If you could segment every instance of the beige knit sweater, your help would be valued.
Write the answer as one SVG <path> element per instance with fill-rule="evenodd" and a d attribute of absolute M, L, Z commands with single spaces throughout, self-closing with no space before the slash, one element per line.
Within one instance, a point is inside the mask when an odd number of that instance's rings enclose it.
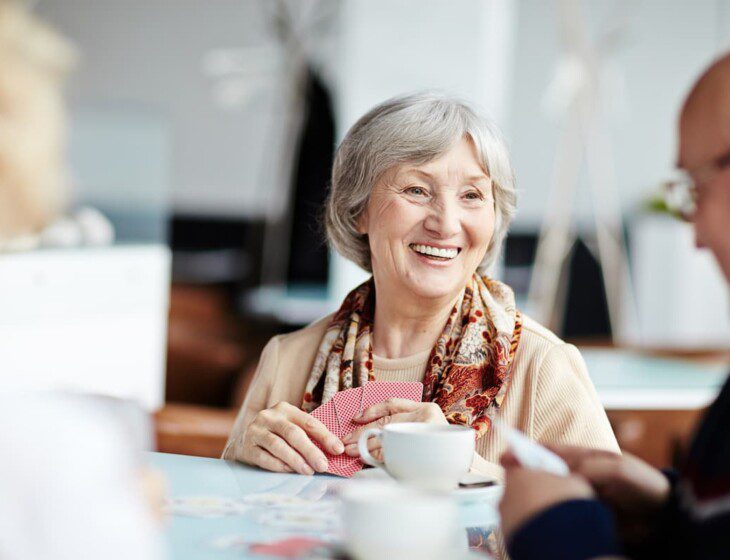
<path fill-rule="evenodd" d="M 618 445 L 577 348 L 563 342 L 552 333 L 528 317 L 524 317 L 521 339 L 514 359 L 511 385 L 498 415 L 504 422 L 516 427 L 540 443 L 579 445 L 618 451 Z M 223 453 L 223 459 L 240 460 L 239 452 L 248 426 L 257 413 L 283 400 L 300 407 L 305 386 L 319 345 L 331 316 L 328 316 L 298 331 L 273 337 L 263 351 L 256 373 Z M 374 356 L 374 376 L 379 381 L 423 381 L 429 351 L 399 359 L 387 359 Z M 498 461 L 505 448 L 505 441 L 495 432 L 490 432 L 478 440 L 473 469 L 501 480 L 503 473 Z"/>

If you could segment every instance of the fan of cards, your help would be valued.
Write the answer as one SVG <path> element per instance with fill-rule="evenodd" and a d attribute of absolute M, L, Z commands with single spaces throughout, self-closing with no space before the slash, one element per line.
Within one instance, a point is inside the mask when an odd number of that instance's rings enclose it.
<path fill-rule="evenodd" d="M 353 422 L 353 418 L 372 406 L 392 398 L 406 399 L 418 402 L 422 401 L 423 384 L 419 382 L 384 382 L 370 381 L 365 386 L 349 389 L 336 393 L 331 400 L 312 411 L 311 415 L 318 419 L 326 426 L 329 431 L 340 439 L 363 425 Z M 318 442 L 313 440 L 315 444 L 324 452 L 327 457 L 329 464 L 328 472 L 339 476 L 350 477 L 363 468 L 363 463 L 359 457 L 351 457 L 345 454 L 334 456 L 328 453 Z"/>

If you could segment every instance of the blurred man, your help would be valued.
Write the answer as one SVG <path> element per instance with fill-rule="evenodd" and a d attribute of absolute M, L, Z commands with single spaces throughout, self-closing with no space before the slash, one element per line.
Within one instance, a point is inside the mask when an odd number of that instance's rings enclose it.
<path fill-rule="evenodd" d="M 505 492 L 500 507 L 503 529 L 512 560 L 542 559 L 578 560 L 593 558 L 651 558 L 730 559 L 730 384 L 729 380 L 704 418 L 692 443 L 687 460 L 678 474 L 659 472 L 635 457 L 579 448 L 555 449 L 571 467 L 571 476 L 559 477 L 521 467 L 509 452 L 501 459 L 506 471 Z M 709 248 L 716 258 L 725 277 L 730 283 L 730 54 L 713 64 L 701 77 L 688 96 L 680 116 L 678 166 L 684 178 L 669 185 L 669 200 L 680 206 L 676 209 L 694 224 L 697 246 Z"/>
<path fill-rule="evenodd" d="M 67 172 L 64 158 L 65 130 L 65 112 L 63 104 L 62 88 L 65 75 L 75 60 L 75 51 L 63 38 L 30 14 L 24 3 L 12 0 L 0 0 L 0 252 L 19 239 L 36 234 L 52 220 L 60 209 L 66 193 Z"/>
<path fill-rule="evenodd" d="M 163 546 L 146 497 L 159 500 L 160 486 L 142 463 L 139 440 L 144 439 L 144 430 L 132 421 L 137 411 L 128 405 L 91 397 L 63 395 L 51 392 L 17 393 L 8 391 L 8 380 L 19 374 L 4 366 L 0 395 L 0 560 L 75 560 L 81 558 L 156 560 L 163 557 Z M 23 247 L 22 239 L 32 237 L 51 221 L 62 205 L 65 184 L 63 78 L 74 57 L 74 51 L 61 36 L 37 19 L 29 10 L 27 2 L 0 0 L 0 260 L 4 251 Z M 46 351 L 40 339 L 37 351 Z M 57 367 L 75 367 L 72 362 Z"/>

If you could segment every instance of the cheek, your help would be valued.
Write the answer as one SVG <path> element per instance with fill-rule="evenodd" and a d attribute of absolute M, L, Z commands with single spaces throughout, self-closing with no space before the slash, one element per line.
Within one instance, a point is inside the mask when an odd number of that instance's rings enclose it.
<path fill-rule="evenodd" d="M 469 217 L 467 228 L 472 245 L 476 248 L 485 250 L 491 241 L 494 233 L 496 216 L 494 210 L 490 208 L 483 211 L 474 213 L 474 215 Z"/>
<path fill-rule="evenodd" d="M 698 200 L 697 207 L 694 220 L 695 226 L 704 229 L 713 229 L 724 228 L 727 221 L 730 220 L 730 188 L 727 193 L 721 192 L 711 192 L 707 193 Z"/>
<path fill-rule="evenodd" d="M 377 237 L 382 240 L 389 241 L 397 241 L 411 231 L 414 225 L 423 220 L 422 214 L 417 207 L 403 200 L 395 198 L 378 202 L 374 205 L 369 230 Z"/>

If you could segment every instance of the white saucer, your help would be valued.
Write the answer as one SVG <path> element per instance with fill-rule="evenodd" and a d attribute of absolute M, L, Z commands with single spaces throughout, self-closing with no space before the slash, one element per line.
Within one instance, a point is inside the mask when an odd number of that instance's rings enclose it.
<path fill-rule="evenodd" d="M 459 503 L 482 502 L 487 502 L 496 506 L 502 494 L 503 488 L 499 484 L 485 487 L 463 488 L 457 488 L 450 493 Z M 376 467 L 363 469 L 353 475 L 352 479 L 379 481 L 395 481 L 383 468 Z"/>

